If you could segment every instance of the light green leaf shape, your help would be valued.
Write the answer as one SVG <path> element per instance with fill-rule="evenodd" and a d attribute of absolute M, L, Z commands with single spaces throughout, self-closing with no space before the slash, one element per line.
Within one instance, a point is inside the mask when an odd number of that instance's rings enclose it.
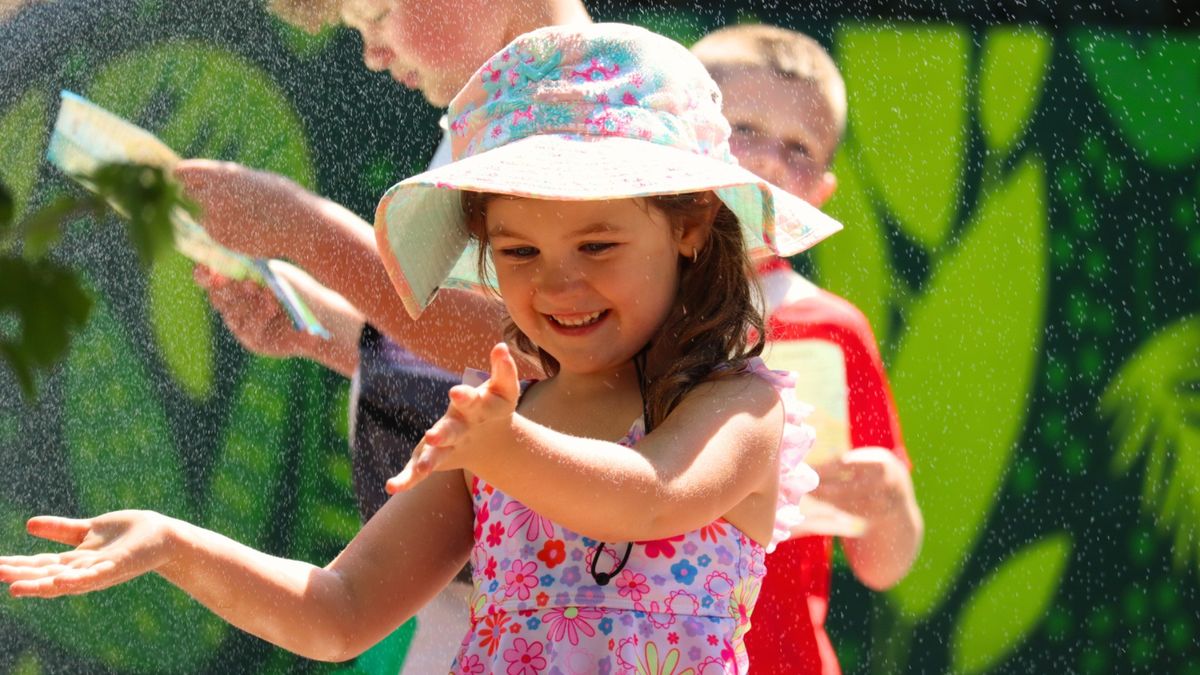
<path fill-rule="evenodd" d="M 25 94 L 0 117 L 0 179 L 11 191 L 14 202 L 13 216 L 18 223 L 29 203 L 38 175 L 38 169 L 47 138 L 48 122 L 48 110 L 40 92 L 31 91 Z"/>
<path fill-rule="evenodd" d="M 98 74 L 86 95 L 98 104 L 148 127 L 183 156 L 201 156 L 233 160 L 290 177 L 309 187 L 315 180 L 304 128 L 284 93 L 256 66 L 219 49 L 195 43 L 173 43 L 154 47 L 113 61 Z M 148 285 L 150 322 L 169 371 L 184 390 L 197 399 L 209 396 L 213 386 L 213 339 L 207 299 L 191 280 L 190 264 L 177 255 L 155 266 Z"/>
<path fill-rule="evenodd" d="M 162 356 L 174 378 L 194 399 L 205 399 L 212 393 L 214 351 L 208 301 L 206 295 L 192 280 L 193 263 L 179 253 L 158 257 L 149 275 L 147 292 L 149 318 Z"/>
<path fill-rule="evenodd" d="M 333 43 L 341 27 L 327 24 L 315 33 L 311 34 L 280 19 L 273 16 L 272 21 L 278 32 L 282 43 L 286 46 L 289 51 L 303 61 L 309 61 L 326 51 Z"/>
<path fill-rule="evenodd" d="M 1145 461 L 1142 496 L 1144 510 L 1157 514 L 1156 521 L 1163 531 L 1174 531 L 1173 558 L 1178 566 L 1194 560 L 1200 572 L 1200 315 L 1192 315 L 1165 328 L 1149 338 L 1119 370 L 1107 387 L 1100 401 L 1101 412 L 1113 421 L 1113 434 L 1118 443 L 1112 466 L 1119 473 L 1128 473 L 1141 459 Z"/>
<path fill-rule="evenodd" d="M 988 148 L 994 152 L 1007 154 L 1018 139 L 1040 99 L 1052 50 L 1052 41 L 1044 31 L 1029 27 L 998 27 L 990 30 L 984 39 L 979 72 L 979 119 Z"/>
<path fill-rule="evenodd" d="M 850 24 L 838 30 L 835 39 L 838 64 L 842 69 L 848 91 L 850 128 L 858 142 L 867 172 L 862 177 L 879 191 L 906 233 L 928 248 L 936 249 L 945 239 L 955 221 L 967 135 L 969 35 L 963 26 L 902 26 L 875 24 Z"/>
<path fill-rule="evenodd" d="M 181 479 L 182 466 L 170 435 L 168 424 L 146 368 L 136 356 L 125 334 L 125 329 L 116 322 L 102 299 L 97 298 L 93 319 L 78 339 L 67 360 L 68 380 L 64 414 L 64 439 L 77 483 L 77 494 L 84 514 L 91 515 L 137 506 L 180 518 L 190 517 Z"/>
<path fill-rule="evenodd" d="M 962 609 L 955 630 L 951 647 L 952 672 L 971 675 L 985 672 L 998 664 L 1020 645 L 1030 632 L 1040 624 L 1055 596 L 1061 579 L 1070 559 L 1071 539 L 1069 535 L 1062 533 L 1046 537 L 1014 554 L 984 580 Z"/>
<path fill-rule="evenodd" d="M 1081 64 L 1114 120 L 1132 146 L 1152 164 L 1167 167 L 1192 163 L 1200 154 L 1200 103 L 1200 34 L 1160 34 L 1151 35 L 1094 29 L 1080 29 L 1070 38 Z"/>
<path fill-rule="evenodd" d="M 858 147 L 849 140 L 838 154 L 832 169 L 838 180 L 838 188 L 825 210 L 846 227 L 835 236 L 812 249 L 812 256 L 816 266 L 819 285 L 853 302 L 866 316 L 879 339 L 885 340 L 889 334 L 890 324 L 889 306 L 893 277 L 885 235 L 876 211 L 855 168 L 856 162 L 852 159 Z"/>
<path fill-rule="evenodd" d="M 207 527 L 239 541 L 253 546 L 262 542 L 268 528 L 274 504 L 273 496 L 281 478 L 285 456 L 286 431 L 289 426 L 289 382 L 290 364 L 284 360 L 253 357 L 232 406 L 232 416 L 227 429 L 222 452 L 215 466 L 204 520 Z"/>
<path fill-rule="evenodd" d="M 941 604 L 984 526 L 1023 425 L 1041 341 L 1047 290 L 1047 226 L 1045 174 L 1041 160 L 1028 157 L 1016 167 L 1006 184 L 986 191 L 981 205 L 958 249 L 937 263 L 927 294 L 912 306 L 892 372 L 892 384 L 909 447 L 918 459 L 913 476 L 927 528 L 922 553 L 908 576 L 890 593 L 904 615 L 916 621 L 925 618 Z"/>

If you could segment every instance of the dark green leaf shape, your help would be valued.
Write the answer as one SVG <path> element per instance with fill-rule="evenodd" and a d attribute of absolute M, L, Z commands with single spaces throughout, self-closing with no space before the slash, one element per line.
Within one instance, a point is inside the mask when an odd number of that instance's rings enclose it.
<path fill-rule="evenodd" d="M 1081 63 L 1112 117 L 1132 147 L 1154 165 L 1168 167 L 1192 163 L 1200 153 L 1200 85 L 1200 34 L 1149 34 L 1088 28 L 1076 30 L 1071 40 Z"/>
<path fill-rule="evenodd" d="M 985 524 L 1023 424 L 1041 342 L 1047 291 L 1047 200 L 1043 165 L 1036 159 L 1024 159 L 1004 184 L 987 190 L 980 207 L 958 249 L 938 262 L 926 295 L 912 306 L 892 372 L 894 391 L 909 448 L 921 459 L 913 477 L 927 525 L 922 553 L 908 576 L 890 593 L 903 613 L 912 620 L 924 619 L 941 604 Z"/>
<path fill-rule="evenodd" d="M 3 251 L 3 244 L 6 240 L 15 216 L 15 203 L 11 192 L 1 179 L 0 182 L 0 251 Z"/>
<path fill-rule="evenodd" d="M 32 91 L 25 94 L 0 117 L 0 182 L 8 186 L 13 202 L 13 219 L 19 218 L 28 206 L 38 175 L 38 170 L 48 137 L 48 116 L 47 107 L 41 93 Z"/>
<path fill-rule="evenodd" d="M 1162 530 L 1174 533 L 1173 558 L 1178 566 L 1194 561 L 1200 571 L 1200 315 L 1193 315 L 1166 327 L 1150 337 L 1120 369 L 1107 387 L 1100 402 L 1102 413 L 1113 421 L 1113 433 L 1119 445 L 1112 465 L 1118 473 L 1127 473 L 1141 460 L 1145 461 L 1142 496 L 1144 510 L 1156 514 L 1156 521 Z"/>
<path fill-rule="evenodd" d="M 968 108 L 967 92 L 970 39 L 965 28 L 956 26 L 905 26 L 899 30 L 892 24 L 849 24 L 839 28 L 835 40 L 837 60 L 846 81 L 851 135 L 857 140 L 866 170 L 861 177 L 880 193 L 906 233 L 931 250 L 937 248 L 946 238 L 956 218 L 967 132 Z"/>
<path fill-rule="evenodd" d="M 1067 534 L 1061 533 L 1045 537 L 1012 555 L 985 579 L 963 607 L 956 626 L 951 647 L 952 672 L 970 675 L 987 672 L 1012 653 L 1043 620 L 1057 592 L 1071 555 L 1071 537 Z"/>
<path fill-rule="evenodd" d="M 879 339 L 886 340 L 890 329 L 889 310 L 893 277 L 885 236 L 876 211 L 855 168 L 856 162 L 850 158 L 858 152 L 856 146 L 850 141 L 839 152 L 833 170 L 838 179 L 838 189 L 827 206 L 828 213 L 845 225 L 845 229 L 812 250 L 817 269 L 818 282 L 823 287 L 852 301 L 866 316 Z"/>
<path fill-rule="evenodd" d="M 310 188 L 315 180 L 305 132 L 292 106 L 280 89 L 256 66 L 213 47 L 192 43 L 176 43 L 157 46 L 115 61 L 98 74 L 87 96 L 98 104 L 148 127 L 181 155 L 227 159 L 285 175 Z M 208 396 L 212 390 L 213 364 L 212 329 L 207 300 L 194 284 L 183 263 L 175 259 L 156 268 L 149 287 L 150 320 L 165 362 L 183 389 L 198 398 Z M 168 102 L 165 118 L 162 109 L 164 99 Z"/>
<path fill-rule="evenodd" d="M 1007 154 L 1027 124 L 1040 99 L 1052 50 L 1052 42 L 1046 33 L 1036 28 L 1007 26 L 990 29 L 984 41 L 979 72 L 979 119 L 988 148 L 994 152 Z"/>
<path fill-rule="evenodd" d="M 86 323 L 92 309 L 92 300 L 83 288 L 78 274 L 73 270 L 50 260 L 31 261 L 14 256 L 2 256 L 0 260 L 0 316 L 9 315 L 20 326 L 19 333 L 0 332 L 0 355 L 12 370 L 28 401 L 36 396 L 35 378 L 38 371 L 48 371 L 66 354 L 73 334 Z"/>

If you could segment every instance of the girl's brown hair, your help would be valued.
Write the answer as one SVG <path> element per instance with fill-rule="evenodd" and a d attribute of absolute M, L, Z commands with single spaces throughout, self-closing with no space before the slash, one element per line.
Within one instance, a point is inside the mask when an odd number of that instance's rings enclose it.
<path fill-rule="evenodd" d="M 703 382 L 742 371 L 747 360 L 762 353 L 765 337 L 764 323 L 757 297 L 759 291 L 754 270 L 745 249 L 742 231 L 737 218 L 711 191 L 646 197 L 646 203 L 664 213 L 676 231 L 682 231 L 687 223 L 708 217 L 717 203 L 708 238 L 695 259 L 679 257 L 680 283 L 673 308 L 644 351 L 643 387 L 647 430 L 655 426 L 668 416 L 688 392 Z M 501 195 L 463 191 L 462 202 L 469 233 L 481 243 L 478 263 L 481 278 L 487 278 L 488 254 L 486 224 L 486 204 Z M 506 340 L 524 353 L 538 358 L 546 375 L 555 375 L 560 367 L 554 357 L 537 346 L 509 319 L 504 332 Z"/>

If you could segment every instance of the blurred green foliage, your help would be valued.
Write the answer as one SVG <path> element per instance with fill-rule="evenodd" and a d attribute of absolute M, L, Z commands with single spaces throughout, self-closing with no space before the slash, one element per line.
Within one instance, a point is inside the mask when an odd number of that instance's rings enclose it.
<path fill-rule="evenodd" d="M 108 164 L 85 179 L 95 192 L 60 196 L 17 221 L 14 194 L 0 181 L 0 352 L 7 368 L 14 374 L 28 402 L 36 398 L 38 372 L 50 371 L 68 352 L 72 336 L 88 321 L 93 301 L 83 287 L 79 272 L 51 257 L 66 225 L 86 215 L 98 220 L 114 209 L 128 218 L 128 235 L 144 266 L 150 266 L 174 241 L 170 215 L 179 208 L 194 212 L 194 207 L 184 199 L 177 185 L 158 168 L 131 164 Z"/>

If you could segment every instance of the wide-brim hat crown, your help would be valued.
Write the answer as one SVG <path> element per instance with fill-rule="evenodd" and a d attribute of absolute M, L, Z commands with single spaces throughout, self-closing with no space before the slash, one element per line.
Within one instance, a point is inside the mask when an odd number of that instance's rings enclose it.
<path fill-rule="evenodd" d="M 751 255 L 793 256 L 840 229 L 841 225 L 798 197 L 768 183 L 735 163 L 729 149 L 730 127 L 721 113 L 721 93 L 700 62 L 678 43 L 641 28 L 620 24 L 547 27 L 522 35 L 486 62 L 452 101 L 447 116 L 454 162 L 407 179 L 390 188 L 377 207 L 375 226 L 380 253 L 410 315 L 417 317 L 442 286 L 473 287 L 481 285 L 461 202 L 462 190 L 553 200 L 596 200 L 713 191 L 740 220 Z"/>

